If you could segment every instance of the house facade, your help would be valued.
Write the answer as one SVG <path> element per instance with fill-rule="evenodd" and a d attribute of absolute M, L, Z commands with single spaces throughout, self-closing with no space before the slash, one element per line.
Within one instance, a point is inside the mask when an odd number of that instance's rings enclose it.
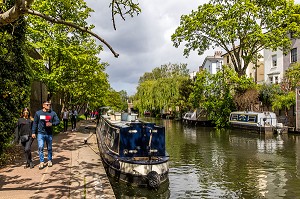
<path fill-rule="evenodd" d="M 285 72 L 292 64 L 300 61 L 300 51 L 299 53 L 300 47 L 300 39 L 292 39 L 292 41 L 291 50 L 286 54 L 284 54 L 282 50 L 273 51 L 266 49 L 264 51 L 264 55 L 265 75 L 265 82 L 268 83 L 279 83 L 283 81 L 284 76 Z"/>
<path fill-rule="evenodd" d="M 199 72 L 202 69 L 206 69 L 209 73 L 214 74 L 216 74 L 218 70 L 220 70 L 222 69 L 223 59 L 222 55 L 222 51 L 216 51 L 214 54 L 214 56 L 207 56 L 204 61 L 202 65 L 199 68 Z"/>

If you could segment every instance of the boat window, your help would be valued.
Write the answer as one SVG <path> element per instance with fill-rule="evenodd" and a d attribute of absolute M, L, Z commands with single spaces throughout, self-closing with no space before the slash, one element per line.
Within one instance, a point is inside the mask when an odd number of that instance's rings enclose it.
<path fill-rule="evenodd" d="M 118 153 L 119 149 L 119 130 L 118 132 L 116 128 L 110 128 L 107 130 L 106 143 L 106 144 L 113 152 Z"/>
<path fill-rule="evenodd" d="M 231 120 L 238 120 L 238 115 L 236 114 L 232 114 L 231 116 Z"/>
<path fill-rule="evenodd" d="M 249 115 L 248 120 L 248 122 L 252 122 L 256 123 L 257 121 L 257 116 L 255 115 Z"/>
<path fill-rule="evenodd" d="M 248 115 L 247 115 L 242 114 L 238 115 L 238 121 L 247 122 L 248 116 Z"/>

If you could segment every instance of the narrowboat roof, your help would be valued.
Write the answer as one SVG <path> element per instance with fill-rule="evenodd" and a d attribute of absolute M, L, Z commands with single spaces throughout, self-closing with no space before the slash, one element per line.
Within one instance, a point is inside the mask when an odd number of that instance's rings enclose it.
<path fill-rule="evenodd" d="M 152 122 L 146 122 L 138 120 L 131 121 L 115 120 L 114 119 L 114 118 L 108 115 L 102 115 L 103 118 L 112 125 L 116 127 L 123 128 L 130 127 L 130 124 L 143 123 L 149 123 L 149 124 Z"/>
<path fill-rule="evenodd" d="M 262 112 L 248 111 L 236 111 L 234 112 L 229 113 L 232 114 L 246 114 L 251 115 L 249 114 L 263 115 L 276 114 L 274 112 L 270 112 L 268 111 Z"/>

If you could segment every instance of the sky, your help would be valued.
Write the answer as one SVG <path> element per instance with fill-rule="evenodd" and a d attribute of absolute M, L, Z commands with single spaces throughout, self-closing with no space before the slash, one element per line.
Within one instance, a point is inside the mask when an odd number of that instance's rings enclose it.
<path fill-rule="evenodd" d="M 220 51 L 221 49 L 212 49 L 205 51 L 204 55 L 199 55 L 195 52 L 191 52 L 189 58 L 183 57 L 184 44 L 181 44 L 179 48 L 175 48 L 171 40 L 171 36 L 180 24 L 180 16 L 190 14 L 192 10 L 197 10 L 198 6 L 208 2 L 208 0 L 138 0 L 139 4 L 142 11 L 139 15 L 134 17 L 126 16 L 125 22 L 118 16 L 116 16 L 116 26 L 117 30 L 114 30 L 111 15 L 111 10 L 109 7 L 110 0 L 85 0 L 94 11 L 88 21 L 91 24 L 95 25 L 93 31 L 110 44 L 117 53 L 119 53 L 119 57 L 116 59 L 109 49 L 104 45 L 104 50 L 99 55 L 102 62 L 110 63 L 105 72 L 109 75 L 109 81 L 112 88 L 117 91 L 125 90 L 129 96 L 136 94 L 139 78 L 146 72 L 151 72 L 153 69 L 169 63 L 174 64 L 186 63 L 190 72 L 197 71 L 207 56 L 213 56 L 215 51 Z M 295 3 L 299 4 L 300 0 L 295 0 Z M 99 40 L 97 44 L 102 44 Z"/>
<path fill-rule="evenodd" d="M 196 10 L 200 4 L 208 2 L 208 0 L 142 0 L 138 1 L 142 11 L 139 15 L 134 17 L 126 16 L 125 21 L 121 20 L 120 16 L 116 16 L 116 30 L 114 30 L 111 15 L 111 10 L 109 7 L 110 0 L 86 0 L 88 6 L 92 8 L 95 12 L 91 13 L 91 17 L 88 19 L 88 23 L 96 25 L 93 31 L 110 44 L 117 53 L 119 53 L 119 57 L 116 59 L 109 49 L 104 45 L 104 50 L 99 55 L 102 62 L 110 63 L 105 72 L 109 75 L 109 81 L 112 88 L 117 91 L 125 90 L 129 96 L 136 94 L 139 78 L 146 72 L 151 72 L 153 69 L 169 63 L 174 64 L 186 63 L 190 72 L 197 71 L 199 67 L 203 62 L 206 56 L 210 56 L 214 54 L 214 50 L 208 50 L 202 56 L 193 51 L 187 59 L 183 54 L 184 47 L 182 44 L 179 48 L 175 48 L 171 40 L 171 36 L 179 25 L 181 15 L 186 14 L 190 14 L 192 10 Z"/>

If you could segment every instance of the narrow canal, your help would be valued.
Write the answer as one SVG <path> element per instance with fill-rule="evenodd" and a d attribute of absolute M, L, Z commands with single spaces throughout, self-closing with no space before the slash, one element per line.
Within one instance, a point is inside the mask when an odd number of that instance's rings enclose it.
<path fill-rule="evenodd" d="M 168 120 L 155 120 L 147 117 L 148 121 L 154 121 L 159 125 L 164 125 L 166 129 L 167 150 L 170 156 L 170 161 L 169 182 L 163 186 L 158 190 L 139 189 L 130 187 L 112 180 L 112 185 L 117 198 L 169 198 L 173 199 L 182 198 L 265 198 L 273 199 L 280 198 L 300 198 L 300 135 L 292 134 L 287 134 L 267 136 L 238 130 L 224 130 L 218 131 L 213 128 L 189 126 L 185 125 L 178 121 Z"/>

